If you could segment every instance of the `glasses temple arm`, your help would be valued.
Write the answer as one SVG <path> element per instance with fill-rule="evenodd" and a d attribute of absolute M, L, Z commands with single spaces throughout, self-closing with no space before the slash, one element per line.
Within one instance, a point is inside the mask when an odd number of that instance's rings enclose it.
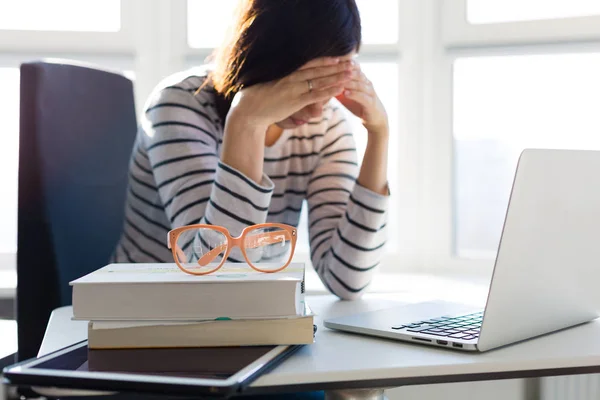
<path fill-rule="evenodd" d="M 246 248 L 254 248 L 265 245 L 275 244 L 279 242 L 282 235 L 286 240 L 290 240 L 289 236 L 289 232 L 280 230 L 280 231 L 265 232 L 260 234 L 251 235 L 249 239 L 245 244 Z"/>
<path fill-rule="evenodd" d="M 284 236 L 286 240 L 289 240 L 289 232 L 285 231 L 275 231 L 273 232 L 268 232 L 252 235 L 246 240 L 245 247 L 248 248 L 255 248 L 261 246 L 280 242 L 280 237 Z M 221 244 L 203 255 L 203 256 L 199 258 L 198 263 L 201 266 L 205 266 L 215 259 L 220 254 L 227 248 L 227 244 Z"/>
<path fill-rule="evenodd" d="M 204 255 L 198 259 L 198 264 L 201 266 L 205 266 L 209 264 L 211 262 L 220 254 L 227 249 L 227 244 L 222 244 L 207 252 Z"/>

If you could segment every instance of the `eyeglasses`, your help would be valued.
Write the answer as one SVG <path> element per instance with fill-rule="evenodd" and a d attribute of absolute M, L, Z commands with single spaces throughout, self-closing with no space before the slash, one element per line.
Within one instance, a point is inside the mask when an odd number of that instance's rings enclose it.
<path fill-rule="evenodd" d="M 249 226 L 243 229 L 239 237 L 232 237 L 227 229 L 223 227 L 204 224 L 197 224 L 179 227 L 169 231 L 167 241 L 168 247 L 172 252 L 175 262 L 183 272 L 195 275 L 204 275 L 212 273 L 220 269 L 228 259 L 233 262 L 245 262 L 252 268 L 260 272 L 270 273 L 280 271 L 286 268 L 291 262 L 295 248 L 297 236 L 296 228 L 288 225 L 276 223 L 265 223 Z"/>

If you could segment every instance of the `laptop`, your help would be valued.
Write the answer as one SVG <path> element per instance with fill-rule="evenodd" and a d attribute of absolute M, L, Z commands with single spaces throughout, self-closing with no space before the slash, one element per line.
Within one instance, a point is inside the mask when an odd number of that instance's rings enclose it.
<path fill-rule="evenodd" d="M 520 155 L 513 183 L 486 303 L 483 309 L 441 301 L 431 301 L 330 319 L 324 322 L 325 326 L 332 329 L 466 351 L 484 351 L 514 343 L 590 321 L 599 317 L 600 299 L 600 151 L 539 149 L 526 149 Z"/>

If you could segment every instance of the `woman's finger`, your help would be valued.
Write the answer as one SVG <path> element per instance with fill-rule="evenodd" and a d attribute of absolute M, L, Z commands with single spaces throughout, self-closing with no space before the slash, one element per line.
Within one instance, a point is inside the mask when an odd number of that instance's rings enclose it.
<path fill-rule="evenodd" d="M 355 90 L 349 90 L 345 89 L 343 93 L 344 93 L 344 97 L 349 98 L 347 99 L 353 100 L 359 103 L 365 107 L 367 107 L 371 105 L 373 101 L 373 97 L 370 95 L 361 91 Z"/>
<path fill-rule="evenodd" d="M 318 78 L 311 80 L 311 85 L 313 90 L 319 90 L 327 88 L 333 86 L 344 84 L 348 82 L 351 78 L 351 71 L 344 71 L 326 77 Z"/>
<path fill-rule="evenodd" d="M 311 92 L 306 92 L 300 96 L 300 100 L 303 106 L 313 103 L 321 101 L 328 100 L 342 93 L 344 89 L 343 85 L 330 87 L 322 90 L 314 90 Z"/>
<path fill-rule="evenodd" d="M 365 72 L 360 71 L 360 76 L 361 80 L 368 84 L 372 86 L 372 82 L 368 79 L 364 73 Z"/>
<path fill-rule="evenodd" d="M 322 57 L 311 60 L 298 69 L 301 70 L 307 69 L 311 68 L 327 66 L 337 64 L 339 63 L 339 57 Z"/>
<path fill-rule="evenodd" d="M 374 91 L 372 85 L 368 82 L 362 81 L 364 80 L 351 80 L 345 84 L 345 89 L 351 90 L 358 91 L 365 93 L 372 97 L 374 95 Z"/>
<path fill-rule="evenodd" d="M 334 65 L 323 66 L 301 70 L 296 71 L 289 76 L 289 81 L 294 82 L 298 82 L 310 80 L 314 80 L 319 78 L 336 74 L 345 71 L 351 71 L 351 65 L 345 62 Z"/>

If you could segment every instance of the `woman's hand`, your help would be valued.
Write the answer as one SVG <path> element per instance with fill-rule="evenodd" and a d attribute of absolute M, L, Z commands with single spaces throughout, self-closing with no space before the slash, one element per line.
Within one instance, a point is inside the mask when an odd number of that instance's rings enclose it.
<path fill-rule="evenodd" d="M 347 62 L 341 62 L 336 58 L 327 57 L 312 60 L 291 74 L 279 80 L 250 86 L 239 91 L 234 98 L 230 115 L 239 116 L 245 123 L 265 128 L 275 123 L 283 120 L 312 103 L 323 101 L 340 94 L 351 79 L 352 65 Z"/>
<path fill-rule="evenodd" d="M 342 94 L 335 96 L 347 109 L 362 120 L 365 127 L 370 134 L 387 137 L 389 130 L 387 113 L 382 103 L 376 93 L 371 82 L 360 69 L 359 64 L 354 64 L 352 79 L 345 85 L 345 89 Z"/>

